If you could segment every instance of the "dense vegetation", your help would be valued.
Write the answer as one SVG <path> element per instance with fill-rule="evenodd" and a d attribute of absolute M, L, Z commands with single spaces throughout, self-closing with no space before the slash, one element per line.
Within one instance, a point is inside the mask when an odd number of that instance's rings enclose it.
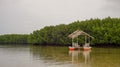
<path fill-rule="evenodd" d="M 100 44 L 105 45 L 105 44 L 110 45 L 108 44 L 116 45 L 120 45 L 120 41 L 119 43 L 120 39 L 120 18 L 112 18 L 108 17 L 104 19 L 93 19 L 82 21 L 76 21 L 72 23 L 67 25 L 63 24 L 55 26 L 47 26 L 42 29 L 34 31 L 34 32 L 30 34 L 29 39 L 29 43 L 31 43 L 36 44 L 34 43 L 43 44 L 53 44 L 66 45 L 71 44 L 71 40 L 72 39 L 68 38 L 68 35 L 78 29 L 82 30 L 88 33 L 94 37 L 94 38 L 96 38 L 91 40 L 92 45 Z M 85 37 L 79 37 L 79 42 L 82 43 L 83 43 L 83 38 Z"/>
<path fill-rule="evenodd" d="M 69 37 L 68 39 L 68 35 L 78 29 L 82 30 L 94 37 L 94 39 L 91 39 L 91 41 L 92 45 L 96 45 L 97 44 L 102 45 L 104 46 L 105 44 L 110 45 L 115 45 L 120 46 L 120 18 L 112 18 L 108 17 L 104 19 L 93 19 L 82 21 L 76 21 L 72 23 L 67 25 L 63 24 L 58 25 L 54 26 L 47 26 L 39 30 L 33 31 L 33 33 L 32 33 L 28 36 L 20 36 L 20 39 L 19 37 L 15 37 L 12 35 L 8 35 L 0 36 L 0 43 L 27 43 L 36 44 L 47 45 L 45 44 L 54 45 L 69 45 L 71 44 L 71 40 Z M 84 38 L 83 36 L 79 36 L 79 44 L 85 43 L 84 42 Z M 7 37 L 10 36 L 12 37 Z M 19 39 L 14 39 L 17 38 Z"/>
<path fill-rule="evenodd" d="M 28 42 L 27 43 L 28 37 L 28 35 L 24 34 L 25 35 L 19 34 L 7 34 L 5 35 L 0 35 L 0 44 L 27 44 Z"/>

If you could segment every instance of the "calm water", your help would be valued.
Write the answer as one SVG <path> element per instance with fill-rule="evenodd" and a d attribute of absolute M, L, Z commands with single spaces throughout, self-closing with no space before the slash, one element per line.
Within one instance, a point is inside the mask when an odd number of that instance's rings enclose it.
<path fill-rule="evenodd" d="M 0 67 L 120 67 L 120 48 L 92 48 L 92 50 L 88 51 L 79 51 L 81 50 L 75 51 L 70 51 L 69 52 L 68 47 L 52 47 L 48 46 L 50 47 L 33 46 L 0 46 Z"/>

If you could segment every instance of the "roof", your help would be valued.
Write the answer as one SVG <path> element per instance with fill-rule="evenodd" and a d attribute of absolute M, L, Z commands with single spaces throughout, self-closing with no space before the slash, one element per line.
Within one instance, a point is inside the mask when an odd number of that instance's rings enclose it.
<path fill-rule="evenodd" d="M 95 38 L 81 30 L 77 30 L 75 31 L 69 35 L 67 36 L 70 38 L 75 38 L 79 36 L 80 35 L 89 36 L 87 37 Z"/>

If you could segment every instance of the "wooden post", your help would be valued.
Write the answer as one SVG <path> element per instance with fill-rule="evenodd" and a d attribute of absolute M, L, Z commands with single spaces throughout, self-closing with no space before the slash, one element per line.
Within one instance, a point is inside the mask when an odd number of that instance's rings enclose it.
<path fill-rule="evenodd" d="M 77 38 L 77 47 L 78 45 L 78 36 Z"/>
<path fill-rule="evenodd" d="M 72 39 L 72 48 L 73 46 L 73 37 Z"/>
<path fill-rule="evenodd" d="M 87 39 L 85 35 L 85 45 L 86 43 L 86 39 Z"/>
<path fill-rule="evenodd" d="M 90 36 L 89 38 L 89 47 L 90 45 Z"/>

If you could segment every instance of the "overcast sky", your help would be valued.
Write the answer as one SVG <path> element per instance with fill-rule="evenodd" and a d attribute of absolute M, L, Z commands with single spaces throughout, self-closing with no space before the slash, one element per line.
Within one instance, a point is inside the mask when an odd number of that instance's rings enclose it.
<path fill-rule="evenodd" d="M 0 34 L 16 34 L 14 33 L 21 34 L 25 34 L 30 33 L 34 30 L 40 29 L 46 26 L 52 25 L 63 24 L 68 24 L 74 21 L 79 20 L 83 20 L 93 18 L 104 18 L 109 16 L 112 17 L 120 17 L 120 0 L 0 0 Z"/>

